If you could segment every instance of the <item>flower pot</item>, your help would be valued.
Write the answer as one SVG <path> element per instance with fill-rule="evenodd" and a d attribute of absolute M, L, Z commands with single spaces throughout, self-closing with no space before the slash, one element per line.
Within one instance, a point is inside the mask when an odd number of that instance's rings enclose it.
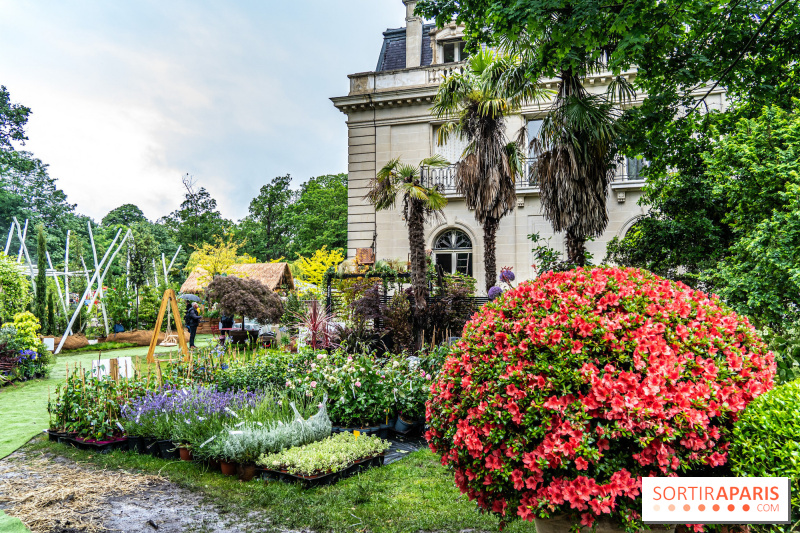
<path fill-rule="evenodd" d="M 229 476 L 233 476 L 237 474 L 237 464 L 229 462 L 222 460 L 220 463 L 220 467 L 223 475 Z"/>
<path fill-rule="evenodd" d="M 162 458 L 167 459 L 180 459 L 180 455 L 176 447 L 172 441 L 166 440 L 160 440 L 157 444 L 159 448 L 160 452 Z"/>
<path fill-rule="evenodd" d="M 133 452 L 140 453 L 140 448 L 144 443 L 142 438 L 138 436 L 128 436 L 127 445 L 127 450 Z"/>
<path fill-rule="evenodd" d="M 568 533 L 576 522 L 565 515 L 559 515 L 548 519 L 534 518 L 536 533 Z M 606 518 L 598 518 L 595 523 L 596 526 L 595 533 L 621 533 L 625 530 L 615 522 Z M 675 526 L 667 526 L 651 525 L 652 530 L 662 533 L 674 533 Z M 581 527 L 580 533 L 588 533 L 592 531 L 592 527 Z M 639 533 L 643 533 L 647 530 L 642 529 Z"/>
<path fill-rule="evenodd" d="M 193 457 L 192 453 L 190 449 L 185 447 L 180 447 L 178 448 L 180 459 L 183 461 L 193 461 Z"/>
<path fill-rule="evenodd" d="M 238 476 L 241 481 L 250 481 L 256 476 L 257 472 L 257 466 L 253 463 L 247 463 L 243 464 L 239 464 L 238 469 Z"/>
<path fill-rule="evenodd" d="M 160 448 L 158 444 L 158 440 L 152 437 L 143 437 L 146 452 L 155 457 L 161 457 Z"/>
<path fill-rule="evenodd" d="M 394 427 L 394 430 L 399 433 L 407 433 L 415 427 L 416 423 L 411 421 L 403 420 L 402 416 L 398 416 L 397 420 Z"/>

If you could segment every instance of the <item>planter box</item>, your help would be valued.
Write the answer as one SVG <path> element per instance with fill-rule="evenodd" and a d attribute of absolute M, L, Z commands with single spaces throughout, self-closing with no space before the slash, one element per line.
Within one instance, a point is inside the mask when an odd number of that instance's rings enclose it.
<path fill-rule="evenodd" d="M 78 437 L 68 439 L 79 449 L 92 451 L 103 454 L 125 447 L 127 447 L 127 437 L 123 437 L 104 441 L 98 441 L 90 439 L 85 439 Z"/>
<path fill-rule="evenodd" d="M 384 463 L 385 452 L 382 454 L 355 462 L 338 472 L 308 476 L 291 474 L 285 471 L 265 469 L 262 470 L 263 476 L 269 479 L 274 479 L 286 482 L 299 482 L 305 488 L 310 488 L 332 484 L 341 479 L 344 479 L 364 470 L 374 467 L 381 467 Z"/>

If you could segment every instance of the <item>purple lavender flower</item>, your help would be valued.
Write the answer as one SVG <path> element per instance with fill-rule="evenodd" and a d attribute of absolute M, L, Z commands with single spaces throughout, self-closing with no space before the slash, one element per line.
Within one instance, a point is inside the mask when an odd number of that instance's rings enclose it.
<path fill-rule="evenodd" d="M 503 292 L 501 288 L 497 286 L 493 286 L 489 289 L 488 293 L 488 297 L 490 301 L 491 301 L 502 295 Z"/>

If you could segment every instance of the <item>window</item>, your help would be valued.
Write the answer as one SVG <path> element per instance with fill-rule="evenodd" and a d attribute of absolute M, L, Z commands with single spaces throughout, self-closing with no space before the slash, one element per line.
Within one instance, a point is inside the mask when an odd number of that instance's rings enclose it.
<path fill-rule="evenodd" d="M 449 135 L 446 143 L 442 145 L 438 143 L 440 127 L 435 127 L 434 132 L 434 153 L 443 157 L 451 164 L 457 164 L 461 159 L 464 151 L 468 144 L 467 138 L 460 138 L 458 134 L 452 133 Z"/>
<path fill-rule="evenodd" d="M 533 119 L 527 121 L 527 131 L 529 147 L 532 140 L 538 137 L 541 130 L 543 119 Z M 533 148 L 529 148 L 529 158 L 534 158 Z"/>
<path fill-rule="evenodd" d="M 434 243 L 434 256 L 436 265 L 441 266 L 444 272 L 450 274 L 457 273 L 473 276 L 472 258 L 472 242 L 468 235 L 463 231 L 456 229 L 451 229 L 444 232 L 437 237 Z"/>
<path fill-rule="evenodd" d="M 443 44 L 443 63 L 459 62 L 466 59 L 467 55 L 465 49 L 465 41 L 457 41 Z"/>
<path fill-rule="evenodd" d="M 645 159 L 641 158 L 634 158 L 626 157 L 625 162 L 626 166 L 624 180 L 640 180 L 644 178 L 641 176 L 641 172 L 644 167 L 648 165 L 648 163 Z"/>

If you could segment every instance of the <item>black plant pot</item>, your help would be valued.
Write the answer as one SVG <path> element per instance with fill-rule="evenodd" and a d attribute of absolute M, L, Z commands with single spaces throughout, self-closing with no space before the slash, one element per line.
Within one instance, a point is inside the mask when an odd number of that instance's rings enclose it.
<path fill-rule="evenodd" d="M 176 446 L 172 441 L 166 440 L 159 440 L 158 444 L 162 458 L 167 459 L 180 459 L 180 454 Z"/>
<path fill-rule="evenodd" d="M 148 453 L 154 457 L 158 458 L 161 457 L 160 447 L 159 447 L 157 439 L 150 437 L 141 437 L 144 441 L 145 453 Z"/>

